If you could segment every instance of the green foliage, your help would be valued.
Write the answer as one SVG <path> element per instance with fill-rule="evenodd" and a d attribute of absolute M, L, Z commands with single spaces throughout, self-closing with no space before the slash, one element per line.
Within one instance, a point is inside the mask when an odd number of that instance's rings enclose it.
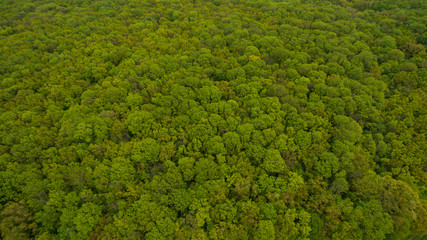
<path fill-rule="evenodd" d="M 393 225 L 390 217 L 386 212 L 385 214 L 379 202 L 375 200 L 372 200 L 367 203 L 360 206 L 357 206 L 354 210 L 354 217 L 360 228 L 365 230 L 358 233 L 359 238 L 386 239 L 386 234 L 391 233 L 393 229 Z"/>
<path fill-rule="evenodd" d="M 311 134 L 310 132 L 306 132 L 302 130 L 300 130 L 296 133 L 295 138 L 295 143 L 300 146 L 302 147 L 305 146 L 310 146 L 311 144 Z"/>
<path fill-rule="evenodd" d="M 155 162 L 159 160 L 158 159 L 160 152 L 160 146 L 157 141 L 151 138 L 145 138 L 140 141 L 134 142 L 132 146 L 131 154 L 131 159 L 136 162 L 149 163 Z"/>
<path fill-rule="evenodd" d="M 391 0 L 313 1 L 244 0 L 180 1 L 173 0 L 145 1 L 40 1 L 17 0 L 0 2 L 0 239 L 354 239 L 423 239 L 427 236 L 426 169 L 426 100 L 427 72 L 425 3 L 420 0 L 401 1 Z"/>
<path fill-rule="evenodd" d="M 277 150 L 270 149 L 266 152 L 263 164 L 263 168 L 268 172 L 273 173 L 281 173 L 285 171 L 287 167 L 286 168 L 286 164 L 284 160 L 281 156 L 279 151 Z"/>
<path fill-rule="evenodd" d="M 259 223 L 259 225 L 255 233 L 254 239 L 259 240 L 265 240 L 276 239 L 275 236 L 275 231 L 273 223 L 269 220 L 261 220 Z"/>
<path fill-rule="evenodd" d="M 332 175 L 338 171 L 340 164 L 339 165 L 339 160 L 333 153 L 327 152 L 325 152 L 320 155 L 318 159 L 315 163 L 315 167 L 313 168 L 318 171 L 320 175 L 326 178 L 330 178 Z"/>

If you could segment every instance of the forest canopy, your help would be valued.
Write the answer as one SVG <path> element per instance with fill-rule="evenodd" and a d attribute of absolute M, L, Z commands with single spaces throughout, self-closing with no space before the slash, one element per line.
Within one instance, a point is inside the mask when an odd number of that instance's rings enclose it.
<path fill-rule="evenodd" d="M 149 240 L 186 239 L 253 239 L 257 240 L 292 239 L 420 239 L 427 235 L 426 141 L 427 115 L 427 3 L 422 0 L 333 0 L 327 1 L 305 0 L 149 0 L 145 1 L 103 0 L 2 0 L 0 7 L 0 238 L 7 240 L 32 239 L 43 240 L 66 239 L 145 239 Z"/>

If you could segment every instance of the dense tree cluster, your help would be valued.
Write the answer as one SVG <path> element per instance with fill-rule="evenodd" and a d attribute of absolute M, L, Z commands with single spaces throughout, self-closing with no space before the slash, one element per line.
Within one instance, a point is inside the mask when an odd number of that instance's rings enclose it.
<path fill-rule="evenodd" d="M 421 0 L 354 0 L 326 1 L 304 0 L 275 1 L 267 0 L 150 0 L 146 1 L 78 0 L 2 0 L 0 4 L 0 229 L 1 239 L 103 239 L 257 239 L 419 239 L 427 234 L 426 150 L 427 104 L 427 29 L 426 2 Z"/>

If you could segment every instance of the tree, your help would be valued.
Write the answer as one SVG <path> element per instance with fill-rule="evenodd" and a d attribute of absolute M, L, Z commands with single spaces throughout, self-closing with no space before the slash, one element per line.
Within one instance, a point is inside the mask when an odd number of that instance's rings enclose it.
<path fill-rule="evenodd" d="M 150 113 L 146 111 L 136 111 L 128 116 L 125 122 L 125 125 L 130 132 L 130 133 L 134 135 L 139 136 L 147 134 L 151 127 L 154 122 L 154 118 L 151 113 Z"/>
<path fill-rule="evenodd" d="M 318 159 L 315 163 L 314 168 L 320 175 L 326 178 L 329 178 L 338 171 L 340 166 L 338 158 L 332 153 L 328 152 L 325 152 L 320 155 Z"/>
<path fill-rule="evenodd" d="M 101 207 L 93 203 L 86 203 L 82 205 L 82 207 L 76 212 L 76 216 L 73 220 L 73 225 L 74 223 L 75 227 L 76 232 L 70 234 L 70 238 L 73 239 L 79 239 L 86 238 L 93 229 L 98 223 L 99 220 L 101 216 Z"/>
<path fill-rule="evenodd" d="M 0 5 L 0 239 L 314 239 L 423 239 L 426 234 L 425 168 L 426 84 L 427 74 L 425 8 L 422 1 L 370 0 L 293 1 L 215 0 L 210 1 L 188 0 L 108 1 L 58 0 L 53 3 L 26 1 L 2 1 Z"/>
<path fill-rule="evenodd" d="M 223 140 L 220 136 L 216 136 L 212 138 L 206 143 L 206 149 L 208 154 L 214 155 L 218 155 L 222 154 L 223 155 L 227 153 L 227 151 L 225 147 L 224 146 Z"/>
<path fill-rule="evenodd" d="M 110 179 L 111 183 L 128 184 L 133 184 L 134 177 L 135 173 L 135 170 L 130 161 L 131 160 L 121 157 L 112 160 L 111 168 L 109 169 L 110 171 Z"/>
<path fill-rule="evenodd" d="M 7 240 L 18 239 L 26 239 L 34 237 L 37 233 L 37 225 L 34 221 L 34 217 L 27 208 L 24 203 L 14 203 L 10 202 L 6 206 L 1 213 L 0 230 L 2 238 Z"/>
<path fill-rule="evenodd" d="M 219 170 L 217 165 L 212 159 L 206 158 L 200 158 L 195 164 L 196 181 L 200 183 L 204 182 L 204 181 L 216 179 L 219 177 Z"/>
<path fill-rule="evenodd" d="M 265 155 L 265 156 L 262 167 L 268 172 L 273 173 L 283 173 L 287 168 L 285 161 L 281 156 L 280 152 L 278 150 L 272 149 L 268 149 Z"/>
<path fill-rule="evenodd" d="M 255 233 L 254 239 L 259 240 L 265 240 L 276 239 L 275 236 L 275 231 L 273 223 L 269 220 L 261 220 Z"/>
<path fill-rule="evenodd" d="M 242 147 L 240 140 L 240 135 L 235 132 L 228 132 L 223 135 L 224 145 L 228 152 L 229 153 L 239 152 L 241 147 Z"/>
<path fill-rule="evenodd" d="M 250 140 L 252 131 L 254 131 L 254 128 L 252 124 L 248 123 L 242 125 L 239 125 L 237 128 L 237 133 L 239 134 L 240 138 L 243 143 L 248 143 Z"/>
<path fill-rule="evenodd" d="M 194 167 L 195 159 L 190 157 L 185 157 L 178 160 L 179 167 L 183 175 L 184 182 L 185 181 L 191 181 L 193 178 L 195 174 L 194 171 Z"/>
<path fill-rule="evenodd" d="M 333 117 L 333 122 L 335 126 L 335 128 L 333 132 L 332 131 L 334 139 L 338 140 L 339 141 L 347 141 L 351 143 L 355 143 L 360 141 L 362 138 L 362 129 L 358 123 L 352 119 L 348 117 L 341 115 L 337 115 Z"/>
<path fill-rule="evenodd" d="M 376 200 L 372 200 L 362 204 L 354 209 L 353 216 L 358 224 L 360 229 L 364 229 L 364 231 L 359 231 L 358 233 L 359 237 L 364 238 L 386 239 L 387 234 L 392 233 L 393 225 L 389 214 L 385 213 L 381 206 L 380 202 Z"/>
<path fill-rule="evenodd" d="M 160 148 L 160 144 L 155 140 L 151 138 L 145 138 L 140 141 L 135 142 L 132 144 L 131 157 L 134 161 L 142 163 L 151 163 L 156 162 L 159 160 Z"/>
<path fill-rule="evenodd" d="M 308 132 L 302 130 L 299 130 L 296 134 L 294 138 L 295 144 L 299 145 L 300 146 L 305 146 L 307 147 L 311 145 L 311 134 L 312 133 Z"/>

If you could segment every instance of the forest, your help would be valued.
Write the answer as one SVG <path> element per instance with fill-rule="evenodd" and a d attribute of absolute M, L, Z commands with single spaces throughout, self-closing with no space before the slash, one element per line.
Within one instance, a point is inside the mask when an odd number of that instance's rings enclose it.
<path fill-rule="evenodd" d="M 206 240 L 238 239 L 247 240 L 358 240 L 405 239 L 418 240 L 427 238 L 427 2 L 422 0 L 77 0 L 1 0 L 0 6 L 0 239 L 9 240 L 83 240 L 87 239 Z"/>

